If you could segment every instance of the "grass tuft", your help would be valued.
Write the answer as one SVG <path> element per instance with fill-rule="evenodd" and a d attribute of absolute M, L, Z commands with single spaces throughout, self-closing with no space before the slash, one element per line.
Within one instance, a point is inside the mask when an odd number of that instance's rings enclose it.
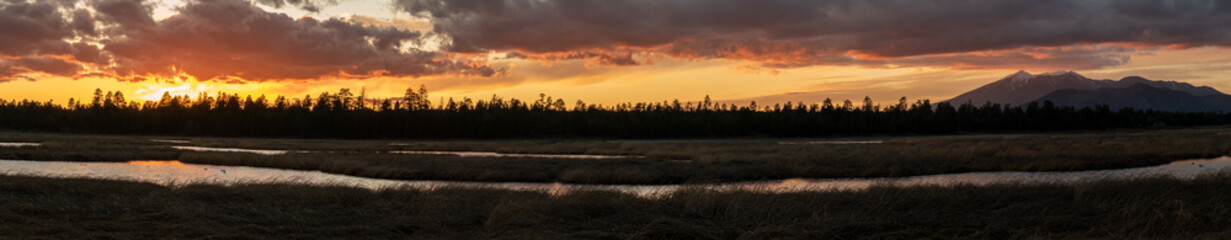
<path fill-rule="evenodd" d="M 0 176 L 0 238 L 427 238 L 634 239 L 897 238 L 1115 238 L 1178 239 L 1231 237 L 1231 195 L 1224 190 L 1231 188 L 1231 170 L 1185 180 L 1163 177 L 1088 181 L 1076 184 L 1019 184 L 899 187 L 883 185 L 857 191 L 773 193 L 690 188 L 655 198 L 640 198 L 630 194 L 606 191 L 578 191 L 557 195 L 534 192 L 474 188 L 402 189 L 371 190 L 358 188 L 278 184 L 190 185 L 171 187 L 129 181 Z"/>

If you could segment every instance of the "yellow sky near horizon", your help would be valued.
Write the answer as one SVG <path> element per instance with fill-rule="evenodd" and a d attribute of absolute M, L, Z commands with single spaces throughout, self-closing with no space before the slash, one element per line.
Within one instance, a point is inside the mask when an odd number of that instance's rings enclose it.
<path fill-rule="evenodd" d="M 501 62 L 514 65 L 507 76 L 481 77 L 450 77 L 398 78 L 382 77 L 360 80 L 347 79 L 283 81 L 237 84 L 192 81 L 171 83 L 148 81 L 135 83 L 96 78 L 74 80 L 66 78 L 43 78 L 36 81 L 15 81 L 0 83 L 0 96 L 6 99 L 52 100 L 62 104 L 70 98 L 89 98 L 95 88 L 121 91 L 130 99 L 157 100 L 165 90 L 175 95 L 196 96 L 200 91 L 214 95 L 218 91 L 246 95 L 284 96 L 298 98 L 307 95 L 315 96 L 324 91 L 336 91 L 340 88 L 363 89 L 373 98 L 400 97 L 406 88 L 426 85 L 431 91 L 431 99 L 469 97 L 475 99 L 489 99 L 493 94 L 505 98 L 534 99 L 541 93 L 565 99 L 571 104 L 578 99 L 591 103 L 610 105 L 625 102 L 656 102 L 677 99 L 684 101 L 698 101 L 708 95 L 716 101 L 757 100 L 763 103 L 792 101 L 816 102 L 825 98 L 858 100 L 865 96 L 884 101 L 900 98 L 943 100 L 1011 74 L 1016 69 L 995 69 L 967 70 L 931 68 L 875 68 L 851 66 L 819 66 L 791 69 L 779 69 L 777 73 L 747 69 L 750 63 L 726 60 L 687 61 L 666 59 L 653 65 L 637 66 L 587 66 L 585 61 L 577 60 L 546 64 L 519 60 Z M 1231 49 L 1206 47 L 1182 50 L 1163 50 L 1133 58 L 1127 65 L 1077 72 L 1095 79 L 1115 79 L 1135 75 L 1154 80 L 1170 80 L 1208 86 L 1225 91 L 1231 88 Z"/>
<path fill-rule="evenodd" d="M 0 98 L 63 102 L 71 98 L 89 98 L 95 88 L 123 92 L 129 99 L 156 100 L 165 92 L 180 95 L 196 96 L 200 91 L 208 93 L 225 92 L 246 95 L 286 96 L 295 98 L 348 87 L 357 93 L 362 88 L 373 98 L 400 97 L 406 88 L 426 85 L 431 91 L 431 100 L 467 97 L 486 100 L 494 94 L 505 98 L 536 99 L 540 93 L 566 99 L 571 104 L 577 100 L 608 105 L 626 102 L 654 102 L 674 100 L 699 101 L 707 95 L 717 101 L 743 102 L 753 100 L 769 104 L 788 101 L 816 102 L 825 98 L 858 100 L 868 96 L 879 101 L 891 101 L 903 96 L 913 99 L 944 100 L 1015 72 L 1017 68 L 1009 67 L 993 69 L 959 69 L 939 67 L 912 67 L 884 68 L 852 65 L 848 66 L 818 65 L 796 68 L 774 69 L 760 68 L 758 62 L 728 59 L 690 60 L 666 57 L 654 60 L 654 64 L 631 66 L 592 65 L 591 60 L 570 60 L 548 63 L 525 60 L 492 60 L 491 65 L 508 68 L 507 75 L 487 77 L 432 76 L 417 78 L 378 77 L 366 79 L 332 79 L 254 82 L 235 84 L 213 81 L 161 81 L 127 82 L 96 78 L 71 79 L 60 77 L 40 77 L 35 81 L 14 80 L 0 83 Z M 1095 79 L 1118 79 L 1125 76 L 1136 75 L 1155 80 L 1171 80 L 1209 86 L 1225 91 L 1231 91 L 1231 48 L 1201 47 L 1180 50 L 1158 49 L 1138 52 L 1126 64 L 1076 72 Z M 388 6 L 357 1 L 341 1 L 338 5 L 325 8 L 321 13 L 310 13 L 291 7 L 282 8 L 260 7 L 267 11 L 284 13 L 294 18 L 368 17 L 391 23 L 402 23 L 406 29 L 426 30 L 425 21 L 394 10 Z M 172 16 L 183 1 L 159 1 L 154 10 L 154 19 L 161 19 Z M 1026 69 L 1035 73 L 1064 69 Z"/>

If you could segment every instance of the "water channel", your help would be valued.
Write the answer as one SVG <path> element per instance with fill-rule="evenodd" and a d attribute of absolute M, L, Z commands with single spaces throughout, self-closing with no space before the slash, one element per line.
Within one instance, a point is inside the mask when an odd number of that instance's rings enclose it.
<path fill-rule="evenodd" d="M 893 184 L 902 186 L 967 184 L 982 185 L 1001 183 L 1071 183 L 1088 179 L 1119 178 L 1158 175 L 1164 175 L 1187 178 L 1231 167 L 1231 157 L 1179 161 L 1159 166 L 1108 170 L 1057 172 L 980 172 L 921 176 L 900 178 L 836 179 L 788 179 L 784 180 L 695 185 L 595 185 L 552 183 L 501 183 L 438 181 L 409 181 L 366 178 L 319 172 L 236 166 L 223 166 L 191 164 L 172 161 L 86 162 L 0 160 L 0 174 L 74 178 L 121 179 L 156 183 L 166 185 L 201 184 L 286 183 L 318 185 L 340 185 L 375 189 L 405 187 L 426 189 L 444 187 L 476 187 L 549 192 L 554 194 L 575 190 L 612 190 L 648 196 L 666 193 L 685 187 L 704 187 L 722 189 L 776 192 L 854 190 L 866 188 L 875 184 Z"/>

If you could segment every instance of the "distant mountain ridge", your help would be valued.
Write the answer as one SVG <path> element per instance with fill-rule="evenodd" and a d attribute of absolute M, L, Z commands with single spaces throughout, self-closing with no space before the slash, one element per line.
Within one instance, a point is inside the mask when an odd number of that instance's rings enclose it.
<path fill-rule="evenodd" d="M 1013 105 L 1023 105 L 1032 102 L 1050 101 L 1058 105 L 1085 107 L 1103 104 L 1115 109 L 1130 107 L 1137 109 L 1152 109 L 1166 111 L 1199 112 L 1231 112 L 1231 96 L 1207 86 L 1194 86 L 1188 83 L 1172 81 L 1155 81 L 1136 76 L 1125 77 L 1120 80 L 1098 80 L 1090 79 L 1071 71 L 1040 74 L 1036 75 L 1023 71 L 1019 71 L 1002 79 L 977 88 L 946 101 L 955 104 L 962 104 L 966 103 L 981 104 L 989 102 Z"/>
<path fill-rule="evenodd" d="M 1125 88 L 1103 88 L 1091 90 L 1064 89 L 1055 91 L 1039 99 L 1038 102 L 1049 101 L 1057 105 L 1081 107 L 1090 107 L 1098 105 L 1107 105 L 1112 109 L 1132 108 L 1137 109 L 1150 109 L 1183 112 L 1219 112 L 1231 110 L 1224 106 L 1219 106 L 1197 96 L 1184 92 L 1167 89 L 1158 88 L 1144 84 L 1135 84 Z"/>

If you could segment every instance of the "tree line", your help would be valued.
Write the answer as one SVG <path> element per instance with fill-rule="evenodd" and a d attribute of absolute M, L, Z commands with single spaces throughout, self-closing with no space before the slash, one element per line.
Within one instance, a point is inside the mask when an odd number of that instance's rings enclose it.
<path fill-rule="evenodd" d="M 378 99 L 366 97 L 365 91 L 354 92 L 347 88 L 300 98 L 248 96 L 224 93 L 174 96 L 166 92 L 159 101 L 129 101 L 121 93 L 96 90 L 90 101 L 69 100 L 67 104 L 21 100 L 0 100 L 0 130 L 77 133 L 263 137 L 350 138 L 527 138 L 550 137 L 625 138 L 772 137 L 804 137 L 933 134 L 976 132 L 1015 132 L 1214 125 L 1231 124 L 1231 114 L 1174 112 L 1134 109 L 1112 109 L 1106 106 L 1079 108 L 1055 105 L 1050 102 L 1011 106 L 993 103 L 953 105 L 947 102 L 933 103 L 927 100 L 908 102 L 905 97 L 886 105 L 880 105 L 865 97 L 862 102 L 822 100 L 816 103 L 792 103 L 759 105 L 754 101 L 746 105 L 715 103 L 707 95 L 704 100 L 624 103 L 614 105 L 588 104 L 579 100 L 571 104 L 544 94 L 532 101 L 493 96 L 489 99 L 452 98 L 435 103 L 429 100 L 426 86 L 407 89 L 403 97 Z"/>

